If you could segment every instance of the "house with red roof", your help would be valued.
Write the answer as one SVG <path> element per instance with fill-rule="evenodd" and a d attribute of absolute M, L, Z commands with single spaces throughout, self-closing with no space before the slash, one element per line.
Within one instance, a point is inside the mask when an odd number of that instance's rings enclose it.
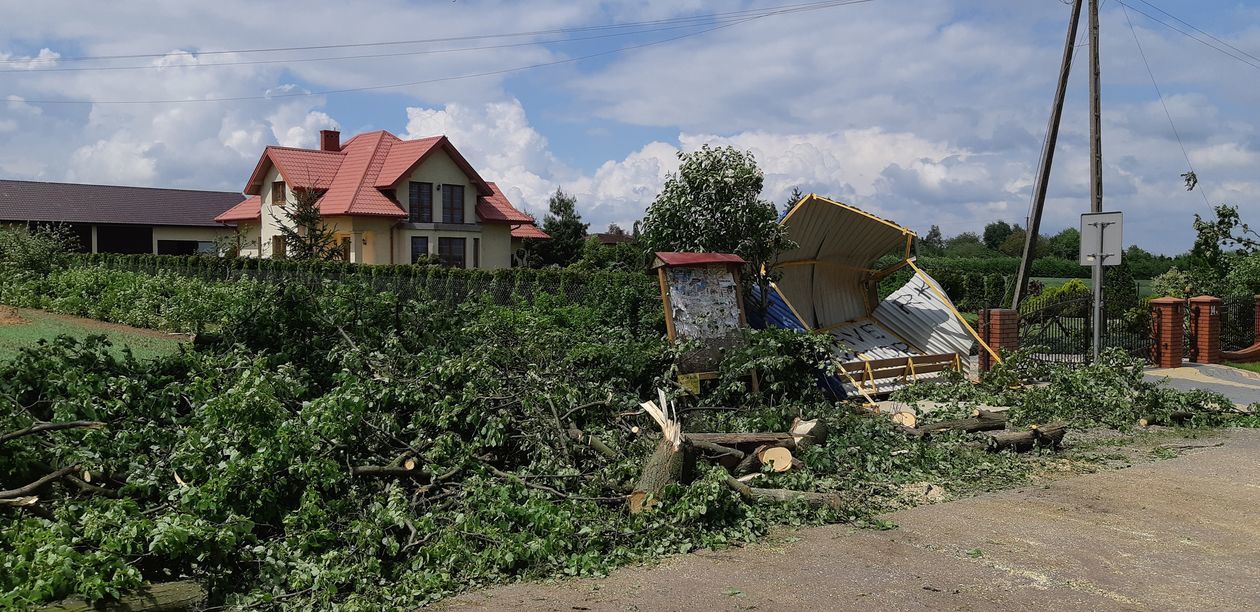
<path fill-rule="evenodd" d="M 287 255 L 281 224 L 289 221 L 283 208 L 293 202 L 295 190 L 314 190 L 319 196 L 317 203 L 325 224 L 333 230 L 349 261 L 368 264 L 405 264 L 430 255 L 451 266 L 490 269 L 511 267 L 514 254 L 529 241 L 549 239 L 526 214 L 515 208 L 497 185 L 482 178 L 444 135 L 405 141 L 384 130 L 358 134 L 342 144 L 339 131 L 325 130 L 321 132 L 319 150 L 266 146 L 244 189 L 246 200 L 214 218 L 221 223 L 235 225 L 243 238 L 242 256 L 281 257 Z"/>

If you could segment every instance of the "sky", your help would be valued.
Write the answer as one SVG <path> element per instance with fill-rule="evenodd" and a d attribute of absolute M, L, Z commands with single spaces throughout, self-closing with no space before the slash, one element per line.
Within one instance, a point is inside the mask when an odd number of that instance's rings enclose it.
<path fill-rule="evenodd" d="M 936 223 L 948 236 L 998 220 L 1025 223 L 1071 9 L 1060 0 L 884 0 L 805 7 L 810 0 L 707 1 L 685 0 L 492 2 L 471 0 L 383 1 L 369 4 L 327 1 L 99 2 L 0 0 L 0 178 L 240 191 L 266 145 L 315 147 L 320 129 L 340 129 L 344 137 L 381 128 L 409 139 L 445 133 L 485 179 L 497 182 L 517 206 L 541 217 L 557 187 L 573 194 L 592 231 L 637 220 L 678 164 L 677 155 L 709 144 L 751 149 L 765 175 L 764 197 L 782 205 L 793 187 L 839 199 L 923 232 Z M 1125 211 L 1125 243 L 1172 255 L 1192 244 L 1191 220 L 1217 203 L 1235 204 L 1255 223 L 1260 212 L 1260 1 L 1103 0 L 1100 18 L 1104 209 Z M 1074 225 L 1089 206 L 1087 47 L 1079 46 L 1074 63 L 1042 228 L 1049 233 Z M 1195 192 L 1186 192 L 1180 176 L 1192 166 L 1200 179 Z M 1142 12 L 1194 34 L 1199 41 L 1167 28 Z M 1148 74 L 1133 34 L 1151 65 Z"/>

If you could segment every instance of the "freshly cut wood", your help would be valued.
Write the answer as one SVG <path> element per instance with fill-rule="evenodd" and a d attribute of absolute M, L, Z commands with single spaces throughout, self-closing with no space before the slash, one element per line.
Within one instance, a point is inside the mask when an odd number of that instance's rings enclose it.
<path fill-rule="evenodd" d="M 579 443 L 584 444 L 607 458 L 614 459 L 618 456 L 615 451 L 600 439 L 592 435 L 586 434 L 577 427 L 575 423 L 570 422 L 568 427 L 567 434 L 571 439 Z"/>
<path fill-rule="evenodd" d="M 891 420 L 897 424 L 909 428 L 915 428 L 917 423 L 917 418 L 915 413 L 907 411 L 893 413 L 891 416 Z"/>
<path fill-rule="evenodd" d="M 33 505 L 39 501 L 38 496 L 24 496 L 5 499 L 0 499 L 0 506 L 20 507 Z"/>
<path fill-rule="evenodd" d="M 951 431 L 961 431 L 970 433 L 984 431 L 1000 430 L 1006 428 L 1007 418 L 1005 414 L 985 411 L 977 411 L 973 417 L 962 419 L 947 420 L 920 426 L 919 429 L 932 433 Z"/>
<path fill-rule="evenodd" d="M 179 581 L 149 585 L 141 592 L 125 596 L 106 604 L 107 609 L 134 612 L 180 612 L 204 609 L 207 598 L 207 592 L 202 586 L 192 581 Z M 91 612 L 103 608 L 90 604 L 81 598 L 72 598 L 44 606 L 38 609 L 44 612 L 62 611 Z"/>
<path fill-rule="evenodd" d="M 752 473 L 758 473 L 761 465 L 760 458 L 761 453 L 768 449 L 769 445 L 763 445 L 758 447 L 753 451 L 749 453 L 731 470 L 732 474 L 738 477 Z"/>
<path fill-rule="evenodd" d="M 697 449 L 723 456 L 729 456 L 741 461 L 746 457 L 746 453 L 740 450 L 730 447 L 714 443 L 701 440 L 695 440 L 688 436 L 687 440 L 690 445 Z"/>
<path fill-rule="evenodd" d="M 672 406 L 663 390 L 658 390 L 660 405 L 650 401 L 641 403 L 641 407 L 654 419 L 661 428 L 663 435 L 655 450 L 647 459 L 632 492 L 628 497 L 630 513 L 639 513 L 652 507 L 654 498 L 670 483 L 689 481 L 694 468 L 694 454 L 685 443 L 686 438 Z"/>
<path fill-rule="evenodd" d="M 789 449 L 782 447 L 767 447 L 757 453 L 758 461 L 763 465 L 768 467 L 775 472 L 785 472 L 792 468 L 793 464 L 793 456 Z"/>
<path fill-rule="evenodd" d="M 804 420 L 796 417 L 787 432 L 792 435 L 795 441 L 795 446 L 799 451 L 810 445 L 819 444 L 825 444 L 829 431 L 828 426 L 816 419 Z"/>
<path fill-rule="evenodd" d="M 1165 425 L 1172 424 L 1179 425 L 1188 421 L 1193 417 L 1192 413 L 1184 411 L 1175 411 L 1166 417 L 1156 416 L 1158 415 L 1145 416 L 1139 419 L 1138 426 L 1147 427 L 1157 425 Z"/>
<path fill-rule="evenodd" d="M 711 442 L 717 444 L 728 446 L 747 444 L 782 446 L 788 448 L 794 448 L 796 444 L 796 438 L 791 433 L 766 433 L 745 432 L 741 433 L 690 433 L 686 435 L 688 439 L 695 441 Z"/>
<path fill-rule="evenodd" d="M 812 507 L 819 508 L 825 507 L 839 510 L 844 508 L 844 501 L 838 495 L 814 492 L 807 492 L 782 489 L 772 489 L 751 487 L 744 482 L 732 477 L 727 477 L 726 482 L 729 487 L 741 495 L 745 500 L 755 502 L 767 501 L 779 503 L 801 501 Z"/>
<path fill-rule="evenodd" d="M 1063 423 L 1057 423 L 1046 425 L 1034 425 L 1026 431 L 1013 432 L 1002 432 L 990 434 L 986 444 L 990 451 L 997 451 L 1009 449 L 1016 451 L 1025 451 L 1039 447 L 1058 448 L 1067 431 L 1067 425 Z"/>
<path fill-rule="evenodd" d="M 744 475 L 736 478 L 738 482 L 746 483 L 756 479 L 764 476 L 765 475 L 759 472 L 755 472 L 753 473 Z"/>

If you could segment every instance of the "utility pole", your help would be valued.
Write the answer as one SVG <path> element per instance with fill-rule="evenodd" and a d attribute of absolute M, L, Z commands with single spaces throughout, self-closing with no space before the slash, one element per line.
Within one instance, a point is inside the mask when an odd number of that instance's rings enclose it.
<path fill-rule="evenodd" d="M 1090 127 L 1091 213 L 1101 213 L 1103 196 L 1100 97 L 1099 30 L 1098 0 L 1089 0 L 1089 54 L 1091 67 L 1090 80 L 1090 98 L 1091 108 Z M 1105 299 L 1102 284 L 1103 270 L 1101 256 L 1092 269 L 1092 276 L 1094 296 L 1093 305 L 1093 332 L 1092 345 L 1094 360 L 1097 361 L 1101 345 L 1101 332 L 1103 325 L 1103 303 Z"/>
<path fill-rule="evenodd" d="M 1018 270 L 1011 308 L 1018 310 L 1020 303 L 1027 291 L 1046 194 L 1049 181 L 1068 81 L 1074 53 L 1078 26 L 1083 0 L 1075 0 L 1069 24 L 1057 87 L 1046 136 L 1041 155 L 1041 166 L 1034 194 L 1031 213 L 1026 222 L 1026 234 L 1022 260 Z"/>

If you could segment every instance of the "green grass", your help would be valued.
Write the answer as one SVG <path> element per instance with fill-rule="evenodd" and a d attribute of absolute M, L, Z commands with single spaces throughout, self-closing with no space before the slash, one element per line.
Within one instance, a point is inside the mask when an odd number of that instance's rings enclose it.
<path fill-rule="evenodd" d="M 1059 286 L 1067 282 L 1072 279 L 1066 278 L 1044 277 L 1033 277 L 1033 280 L 1041 282 L 1046 289 L 1048 289 Z M 1152 297 L 1153 293 L 1151 285 L 1152 280 L 1137 280 L 1139 298 Z M 1081 279 L 1089 285 L 1089 279 Z"/>
<path fill-rule="evenodd" d="M 1242 363 L 1226 362 L 1226 365 L 1240 369 L 1258 373 L 1260 373 L 1260 363 L 1252 362 L 1254 363 Z"/>
<path fill-rule="evenodd" d="M 24 310 L 20 315 L 28 322 L 20 324 L 0 326 L 0 360 L 8 360 L 18 355 L 21 349 L 36 346 L 41 339 L 50 340 L 60 335 L 66 335 L 81 339 L 91 335 L 105 335 L 114 345 L 114 350 L 121 353 L 123 346 L 130 347 L 136 357 L 146 359 L 175 352 L 182 340 L 178 337 L 160 337 L 138 330 L 132 332 L 121 326 L 101 327 L 90 321 L 64 318 L 38 311 Z"/>

